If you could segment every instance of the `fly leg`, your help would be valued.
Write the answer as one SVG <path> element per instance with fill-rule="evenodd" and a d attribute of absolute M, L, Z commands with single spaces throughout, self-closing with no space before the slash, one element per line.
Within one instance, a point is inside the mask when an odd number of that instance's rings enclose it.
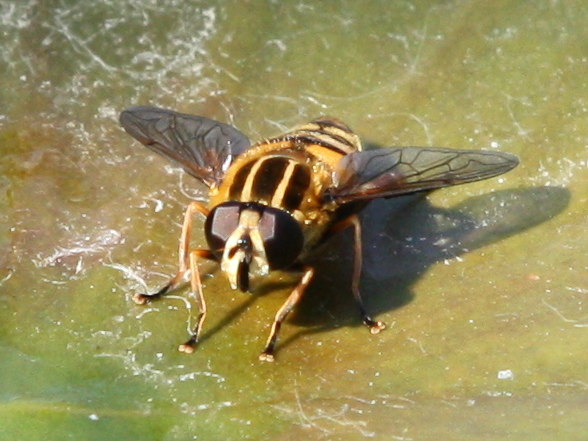
<path fill-rule="evenodd" d="M 273 323 L 270 332 L 265 348 L 259 357 L 260 360 L 269 362 L 274 361 L 274 352 L 278 334 L 285 318 L 299 301 L 310 282 L 314 274 L 314 269 L 310 267 L 305 267 L 301 280 L 291 293 L 287 299 L 277 312 Z"/>
<path fill-rule="evenodd" d="M 179 266 L 177 274 L 171 278 L 169 282 L 158 291 L 154 293 L 146 294 L 142 294 L 138 293 L 133 296 L 133 300 L 137 305 L 142 305 L 158 299 L 166 295 L 178 285 L 183 279 L 188 270 L 189 262 L 189 251 L 193 217 L 196 212 L 203 213 L 206 217 L 210 212 L 201 202 L 193 201 L 188 206 L 185 213 L 179 247 Z M 202 257 L 212 258 L 212 254 Z"/>
<path fill-rule="evenodd" d="M 209 250 L 201 249 L 190 251 L 189 260 L 191 280 L 190 279 L 192 292 L 196 298 L 196 302 L 199 309 L 199 314 L 190 339 L 185 343 L 179 346 L 178 351 L 186 353 L 192 353 L 198 341 L 200 332 L 206 316 L 207 309 L 205 300 L 203 294 L 201 280 L 197 265 L 199 257 L 208 259 L 212 258 L 212 254 Z"/>
<path fill-rule="evenodd" d="M 365 309 L 359 287 L 362 265 L 362 247 L 361 226 L 359 218 L 357 215 L 353 215 L 335 224 L 331 230 L 334 233 L 338 232 L 349 227 L 353 227 L 354 233 L 354 266 L 352 278 L 352 291 L 363 322 L 369 329 L 372 334 L 376 334 L 385 329 L 386 325 L 383 321 L 374 321 L 367 313 Z"/>

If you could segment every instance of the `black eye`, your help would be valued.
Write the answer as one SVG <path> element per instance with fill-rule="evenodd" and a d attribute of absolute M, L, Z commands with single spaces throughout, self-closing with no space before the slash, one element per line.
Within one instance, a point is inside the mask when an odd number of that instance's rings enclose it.
<path fill-rule="evenodd" d="M 205 231 L 206 239 L 210 249 L 219 260 L 222 256 L 226 241 L 238 226 L 239 224 L 240 203 L 236 202 L 226 202 L 215 207 L 209 214 L 205 222 Z"/>
<path fill-rule="evenodd" d="M 294 263 L 302 251 L 304 240 L 302 229 L 298 223 L 291 215 L 284 211 L 275 208 L 265 207 L 259 222 L 259 228 L 265 247 L 268 263 L 271 269 L 280 269 L 285 268 Z"/>

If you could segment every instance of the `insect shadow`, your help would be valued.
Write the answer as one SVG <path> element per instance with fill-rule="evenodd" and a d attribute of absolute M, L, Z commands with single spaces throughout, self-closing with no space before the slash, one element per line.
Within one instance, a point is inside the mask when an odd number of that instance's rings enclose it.
<path fill-rule="evenodd" d="M 368 312 L 381 320 L 382 314 L 401 307 L 412 301 L 415 294 L 411 287 L 432 265 L 499 241 L 540 224 L 554 217 L 565 209 L 570 199 L 569 189 L 560 187 L 540 187 L 502 191 L 472 197 L 449 209 L 433 206 L 423 193 L 386 200 L 374 200 L 364 211 L 362 216 L 363 236 L 363 273 L 360 287 Z M 362 326 L 349 285 L 353 265 L 352 256 L 352 236 L 346 232 L 333 238 L 312 263 L 316 265 L 317 275 L 291 317 L 291 322 L 308 328 L 287 337 L 280 343 L 283 348 L 302 335 L 321 332 L 343 326 Z"/>

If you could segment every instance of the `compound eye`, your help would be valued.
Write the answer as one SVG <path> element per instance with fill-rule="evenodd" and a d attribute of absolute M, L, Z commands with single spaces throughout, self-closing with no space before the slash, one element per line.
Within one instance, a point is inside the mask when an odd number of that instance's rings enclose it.
<path fill-rule="evenodd" d="M 302 229 L 296 220 L 288 213 L 282 210 L 270 207 L 265 207 L 258 225 L 259 230 L 263 241 L 268 262 L 271 269 L 283 269 L 294 263 L 302 251 L 304 240 Z"/>
<path fill-rule="evenodd" d="M 226 202 L 215 207 L 209 214 L 205 222 L 205 234 L 208 245 L 212 253 L 219 259 L 221 258 L 223 253 L 226 242 L 231 235 L 239 225 L 240 207 L 241 204 L 237 202 Z"/>

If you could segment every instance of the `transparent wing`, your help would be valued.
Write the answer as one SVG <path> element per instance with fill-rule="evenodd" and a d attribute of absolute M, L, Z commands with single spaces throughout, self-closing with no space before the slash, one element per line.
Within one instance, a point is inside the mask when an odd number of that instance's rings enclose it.
<path fill-rule="evenodd" d="M 122 112 L 120 116 L 120 123 L 128 133 L 154 151 L 181 166 L 188 173 L 201 180 L 208 185 L 218 184 L 235 158 L 249 148 L 250 142 L 248 138 L 232 126 L 199 116 L 184 114 L 159 108 L 138 106 L 130 108 Z"/>
<path fill-rule="evenodd" d="M 499 152 L 462 150 L 441 148 L 404 147 L 406 148 L 384 148 L 352 153 L 343 157 L 333 175 L 334 186 L 325 190 L 325 197 L 341 204 L 353 201 L 395 196 L 476 181 L 496 176 L 511 170 L 519 163 L 518 158 L 511 154 Z"/>

